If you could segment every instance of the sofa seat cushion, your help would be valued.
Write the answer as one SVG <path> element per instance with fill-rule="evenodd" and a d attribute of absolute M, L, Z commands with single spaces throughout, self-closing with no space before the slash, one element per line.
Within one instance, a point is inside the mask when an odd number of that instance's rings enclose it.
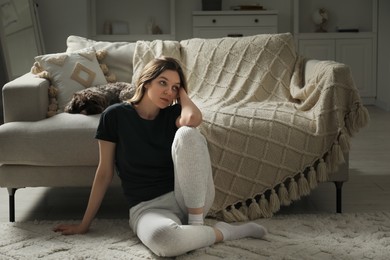
<path fill-rule="evenodd" d="M 24 165 L 47 166 L 97 166 L 98 162 L 98 144 L 96 139 L 94 138 L 99 120 L 99 115 L 88 116 L 77 114 L 60 113 L 50 118 L 34 122 L 12 122 L 4 124 L 0 128 L 0 149 L 1 159 L 0 164 L 13 164 Z"/>

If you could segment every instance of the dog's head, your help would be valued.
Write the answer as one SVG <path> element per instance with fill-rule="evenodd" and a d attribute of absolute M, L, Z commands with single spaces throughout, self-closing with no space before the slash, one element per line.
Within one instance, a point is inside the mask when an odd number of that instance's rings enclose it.
<path fill-rule="evenodd" d="M 78 92 L 74 93 L 72 98 L 65 108 L 64 111 L 69 113 L 76 114 L 78 113 L 87 115 L 98 114 L 102 113 L 107 107 L 109 105 L 105 97 L 102 93 L 88 89 Z"/>

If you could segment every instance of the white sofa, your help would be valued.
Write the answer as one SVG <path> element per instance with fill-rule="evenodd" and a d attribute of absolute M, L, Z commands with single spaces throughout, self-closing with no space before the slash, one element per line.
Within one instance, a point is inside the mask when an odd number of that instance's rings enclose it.
<path fill-rule="evenodd" d="M 51 82 L 28 72 L 23 76 L 8 83 L 3 87 L 4 124 L 0 126 L 0 187 L 8 188 L 10 199 L 10 221 L 14 221 L 15 201 L 14 197 L 16 189 L 32 187 L 78 187 L 91 185 L 98 162 L 98 146 L 94 136 L 100 115 L 87 116 L 75 114 L 59 113 L 51 117 L 47 117 L 49 103 L 48 92 Z M 134 54 L 137 43 L 122 43 L 98 42 L 81 37 L 69 36 L 67 43 L 69 52 L 91 46 L 97 50 L 105 49 L 108 54 L 103 61 L 116 76 L 117 81 L 131 82 L 133 75 L 133 69 L 143 64 L 133 64 L 133 60 L 138 62 L 143 61 L 141 57 L 135 58 Z M 348 180 L 348 158 L 345 156 L 345 162 L 340 165 L 336 171 L 328 171 L 327 181 L 336 182 L 337 192 L 337 212 L 341 212 L 341 191 L 342 183 Z M 319 77 L 316 67 L 319 61 L 310 60 L 302 63 L 304 80 L 303 85 L 314 77 Z M 184 55 L 185 48 L 198 42 L 204 44 L 210 42 L 215 44 L 216 40 L 207 40 L 192 39 L 182 42 L 164 42 L 179 47 L 177 55 Z M 279 188 L 284 184 L 279 181 L 270 188 L 253 194 L 262 195 L 256 197 L 256 202 L 260 204 L 260 199 L 266 198 L 271 204 L 274 189 Z M 229 206 L 223 209 L 225 219 L 238 220 L 242 215 L 235 219 L 231 219 L 234 214 L 233 210 L 241 208 Z M 214 160 L 212 165 L 216 171 L 222 171 L 218 161 Z M 211 143 L 211 157 L 216 152 Z M 143 46 L 152 46 L 150 42 L 143 42 Z M 182 59 L 183 63 L 190 62 L 189 58 Z M 293 42 L 291 36 L 287 35 L 288 42 Z M 119 181 L 116 177 L 114 184 L 118 185 Z M 189 68 L 188 64 L 184 64 L 185 70 Z M 274 208 L 271 213 L 276 212 L 278 208 Z M 229 193 L 218 187 L 216 182 L 217 189 Z M 319 153 L 318 158 L 325 155 Z M 193 97 L 196 93 L 190 93 Z M 348 110 L 354 110 L 351 106 Z M 281 153 L 275 156 L 283 156 Z M 254 218 L 254 214 L 248 214 Z M 241 206 L 246 203 L 239 203 Z M 214 57 L 209 57 L 211 61 Z M 281 200 L 279 204 L 284 204 Z"/>

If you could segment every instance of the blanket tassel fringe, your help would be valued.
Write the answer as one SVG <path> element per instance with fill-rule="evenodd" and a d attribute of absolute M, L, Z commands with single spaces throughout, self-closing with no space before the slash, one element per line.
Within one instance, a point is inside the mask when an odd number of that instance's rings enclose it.
<path fill-rule="evenodd" d="M 272 217 L 274 213 L 280 210 L 281 206 L 288 206 L 294 201 L 299 200 L 301 197 L 309 195 L 311 191 L 317 187 L 319 183 L 328 181 L 328 174 L 338 171 L 338 165 L 345 162 L 344 154 L 350 150 L 350 137 L 357 132 L 359 128 L 363 127 L 368 124 L 369 116 L 367 109 L 362 104 L 357 104 L 356 109 L 347 114 L 345 120 L 345 127 L 339 133 L 330 150 L 321 158 L 315 163 L 307 168 L 305 172 L 301 172 L 260 195 L 255 196 L 255 198 L 249 199 L 245 202 L 240 202 L 228 207 L 222 211 L 222 218 L 228 222 L 236 222 Z"/>

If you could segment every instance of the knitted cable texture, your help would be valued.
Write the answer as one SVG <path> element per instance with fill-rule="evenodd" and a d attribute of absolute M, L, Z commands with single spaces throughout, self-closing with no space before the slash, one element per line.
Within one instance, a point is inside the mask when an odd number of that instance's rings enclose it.
<path fill-rule="evenodd" d="M 305 60 L 296 53 L 292 34 L 259 35 L 240 38 L 192 39 L 179 42 L 165 41 L 138 41 L 135 49 L 134 64 L 135 74 L 152 58 L 161 55 L 174 56 L 180 60 L 188 80 L 189 94 L 192 99 L 202 111 L 204 121 L 199 128 L 208 141 L 216 192 L 216 196 L 210 215 L 219 216 L 230 222 L 271 216 L 280 209 L 280 205 L 286 205 L 307 195 L 316 187 L 318 182 L 326 181 L 329 173 L 337 171 L 338 165 L 344 161 L 343 153 L 349 150 L 348 139 L 369 121 L 368 112 L 362 104 L 358 91 L 355 86 L 348 66 L 332 61 L 321 61 L 303 78 L 303 68 Z"/>

